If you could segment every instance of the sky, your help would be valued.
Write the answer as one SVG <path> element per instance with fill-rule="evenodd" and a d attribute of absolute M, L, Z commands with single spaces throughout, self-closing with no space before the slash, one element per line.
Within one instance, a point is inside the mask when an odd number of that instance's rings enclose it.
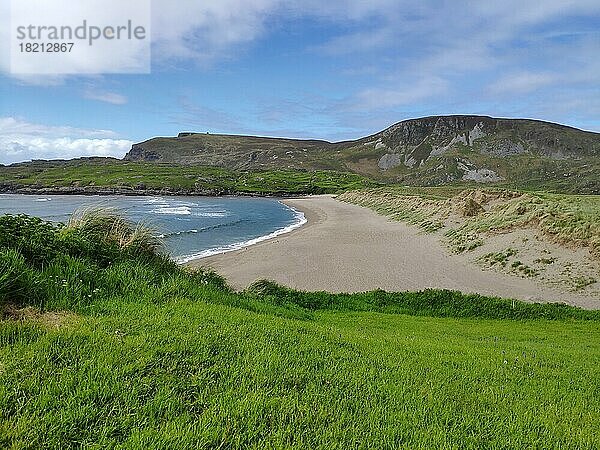
<path fill-rule="evenodd" d="M 93 155 L 123 157 L 132 144 L 157 136 L 171 136 L 183 131 L 343 140 L 367 136 L 401 120 L 429 115 L 472 114 L 545 120 L 600 132 L 600 2 L 596 0 L 415 1 L 395 0 L 263 0 L 151 1 L 151 72 L 146 74 L 51 75 L 11 75 L 7 45 L 3 45 L 0 61 L 0 164 L 37 159 L 69 158 Z M 7 43 L 8 23 L 0 19 L 0 42 Z M 0 18 L 8 17 L 9 0 L 0 0 Z"/>

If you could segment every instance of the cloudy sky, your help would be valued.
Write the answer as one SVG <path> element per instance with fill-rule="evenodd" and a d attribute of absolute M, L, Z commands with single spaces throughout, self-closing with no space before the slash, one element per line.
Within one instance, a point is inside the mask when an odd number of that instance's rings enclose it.
<path fill-rule="evenodd" d="M 39 158 L 65 158 L 94 155 L 122 157 L 132 143 L 160 135 L 174 135 L 181 131 L 201 131 L 339 140 L 367 135 L 403 119 L 428 115 L 468 113 L 507 117 L 531 117 L 600 132 L 600 2 L 596 0 L 415 1 L 393 0 L 235 0 L 178 1 L 154 0 L 152 4 L 152 69 L 150 74 L 77 76 L 11 76 L 6 47 L 0 59 L 0 164 Z M 0 0 L 0 17 L 8 17 L 9 0 Z M 7 42 L 8 24 L 0 24 L 0 42 Z"/>

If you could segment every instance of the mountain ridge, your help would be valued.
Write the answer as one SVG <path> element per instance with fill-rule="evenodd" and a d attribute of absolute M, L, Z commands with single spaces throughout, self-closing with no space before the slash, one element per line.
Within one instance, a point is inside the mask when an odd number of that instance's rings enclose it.
<path fill-rule="evenodd" d="M 424 120 L 446 118 L 455 118 L 468 117 L 490 119 L 500 121 L 525 122 L 532 122 L 557 127 L 555 128 L 566 129 L 594 135 L 600 135 L 600 132 L 578 128 L 574 126 L 559 123 L 559 122 L 546 121 L 541 119 L 527 118 L 493 117 L 495 116 L 473 114 L 449 114 L 445 115 L 434 115 L 410 118 L 401 120 L 390 125 L 382 130 L 369 135 L 352 139 L 345 139 L 338 141 L 333 141 L 325 139 L 313 138 L 301 138 L 253 134 L 217 133 L 206 132 L 186 131 L 178 132 L 177 138 L 193 135 L 210 135 L 219 136 L 242 137 L 278 140 L 308 141 L 321 142 L 334 145 L 348 143 L 370 138 L 406 122 L 411 122 L 420 120 Z M 165 136 L 156 136 L 147 140 L 159 138 Z"/>
<path fill-rule="evenodd" d="M 157 137 L 134 145 L 123 160 L 193 165 L 210 165 L 236 170 L 256 170 L 275 169 L 348 171 L 379 179 L 412 184 L 435 185 L 458 181 L 472 181 L 482 183 L 491 183 L 526 179 L 528 174 L 523 171 L 524 164 L 535 170 L 534 177 L 564 177 L 573 166 L 578 172 L 589 164 L 597 164 L 600 153 L 600 133 L 582 130 L 566 125 L 534 119 L 497 118 L 480 115 L 444 115 L 409 119 L 398 122 L 381 131 L 359 139 L 331 142 L 324 140 L 182 132 L 176 137 Z"/>
<path fill-rule="evenodd" d="M 63 192 L 66 188 L 78 192 L 143 192 L 164 189 L 169 192 L 215 195 L 236 192 L 293 194 L 332 192 L 358 184 L 424 186 L 489 184 L 501 188 L 535 190 L 567 193 L 600 194 L 600 134 L 564 125 L 530 119 L 510 119 L 468 115 L 427 116 L 398 122 L 381 131 L 359 139 L 334 142 L 322 140 L 182 132 L 176 137 L 157 137 L 135 144 L 123 160 L 96 157 L 67 160 L 40 160 L 0 167 L 0 192 Z"/>

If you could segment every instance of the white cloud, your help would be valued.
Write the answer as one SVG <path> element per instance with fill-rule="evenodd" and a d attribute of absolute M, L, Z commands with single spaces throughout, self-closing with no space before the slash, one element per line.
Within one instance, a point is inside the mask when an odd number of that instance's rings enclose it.
<path fill-rule="evenodd" d="M 374 88 L 365 89 L 356 95 L 351 109 L 362 110 L 372 110 L 393 108 L 412 104 L 424 99 L 443 94 L 448 90 L 448 85 L 447 81 L 440 77 L 432 76 L 415 80 L 410 83 L 398 83 L 398 87 Z"/>
<path fill-rule="evenodd" d="M 134 142 L 124 139 L 119 139 L 115 132 L 104 130 L 90 130 L 64 126 L 50 126 L 36 124 L 12 117 L 0 117 L 0 163 L 7 164 L 35 159 L 67 159 L 85 156 L 101 156 L 122 158 Z"/>
<path fill-rule="evenodd" d="M 557 17 L 561 17 L 577 15 L 594 14 L 598 12 L 599 6 L 597 0 L 546 0 L 543 2 L 535 2 L 519 0 L 506 0 L 502 2 L 467 2 L 470 7 L 470 13 L 478 17 L 483 17 L 492 20 L 497 23 L 500 27 L 528 25 L 543 22 Z"/>
<path fill-rule="evenodd" d="M 406 59 L 414 66 L 421 66 L 425 70 L 461 70 L 477 69 L 496 64 L 499 57 L 490 47 L 523 37 L 523 31 L 531 35 L 532 26 L 566 16 L 592 16 L 600 12 L 597 0 L 548 0 L 542 3 L 511 0 L 502 3 L 468 1 L 442 2 L 425 1 L 417 3 L 406 0 L 332 0 L 325 2 L 318 0 L 227 0 L 213 1 L 179 0 L 175 8 L 171 0 L 152 0 L 152 26 L 153 62 L 160 64 L 176 64 L 193 61 L 204 65 L 232 58 L 239 47 L 253 42 L 268 34 L 272 26 L 297 19 L 308 18 L 344 25 L 349 30 L 315 47 L 332 56 L 373 51 L 379 48 L 397 49 L 396 58 Z M 43 85 L 45 78 L 20 77 L 24 81 Z M 0 43 L 9 41 L 7 33 L 8 27 L 0 27 Z M 7 0 L 0 0 L 0 14 L 6 8 Z M 110 60 L 112 55 L 104 53 L 100 58 Z"/>
<path fill-rule="evenodd" d="M 2 18 L 3 26 L 8 26 L 9 20 L 11 29 L 11 71 L 16 74 L 54 75 L 71 74 L 125 73 L 148 73 L 150 68 L 150 37 L 144 38 L 143 35 L 149 35 L 151 21 L 149 0 L 87 0 L 66 5 L 60 0 L 11 0 L 11 17 Z M 57 43 L 53 34 L 59 35 L 73 44 L 68 51 L 40 51 L 28 52 L 19 51 L 17 46 L 27 43 Z M 99 38 L 106 26 L 112 28 L 111 38 Z M 135 38 L 136 33 L 131 30 L 140 28 L 145 30 L 141 38 Z M 17 28 L 21 26 L 21 33 L 16 32 Z M 70 32 L 66 32 L 63 28 L 68 28 Z"/>
<path fill-rule="evenodd" d="M 70 39 L 75 42 L 69 52 L 50 53 L 46 52 L 19 52 L 14 46 L 11 53 L 11 45 L 15 46 L 20 42 L 37 42 L 33 40 L 18 41 L 12 27 L 31 25 L 60 27 L 70 26 L 72 30 L 82 26 L 83 20 L 90 26 L 101 27 L 110 26 L 114 28 L 126 25 L 129 19 L 134 26 L 144 26 L 149 35 L 151 29 L 150 4 L 151 0 L 88 0 L 61 7 L 60 0 L 30 0 L 23 2 L 16 0 L 0 0 L 0 70 L 23 84 L 43 86 L 56 86 L 77 75 L 88 76 L 103 73 L 150 73 L 150 37 L 143 39 L 116 38 L 94 40 L 93 45 L 88 45 L 88 41 Z"/>
<path fill-rule="evenodd" d="M 519 72 L 507 75 L 500 78 L 490 86 L 490 92 L 493 94 L 521 94 L 528 93 L 557 82 L 560 81 L 560 77 L 554 74 L 548 73 Z"/>
<path fill-rule="evenodd" d="M 127 103 L 127 97 L 117 93 L 105 91 L 99 91 L 91 89 L 87 89 L 84 93 L 84 98 L 99 101 L 116 105 L 122 105 Z"/>
<path fill-rule="evenodd" d="M 392 30 L 387 28 L 364 31 L 346 35 L 338 36 L 325 43 L 315 47 L 314 50 L 319 53 L 333 56 L 369 51 L 380 47 L 387 44 L 394 39 L 394 34 Z"/>
<path fill-rule="evenodd" d="M 153 60 L 167 62 L 190 59 L 206 64 L 218 59 L 228 59 L 231 55 L 231 49 L 238 45 L 253 41 L 263 33 L 265 22 L 271 12 L 282 3 L 278 0 L 230 0 L 210 1 L 180 0 L 175 8 L 170 0 L 154 0 L 153 5 L 153 50 Z"/>
<path fill-rule="evenodd" d="M 293 0 L 289 1 L 281 1 L 282 11 L 287 14 L 291 14 L 297 16 L 307 16 L 334 22 L 357 22 L 362 20 L 389 16 L 399 10 L 402 10 L 416 14 L 421 14 L 424 8 L 423 2 L 416 2 L 408 0 L 331 0 L 327 1 L 319 0 Z"/>
<path fill-rule="evenodd" d="M 0 71 L 8 73 L 10 66 L 10 27 L 8 26 L 8 22 L 10 15 L 10 0 L 0 0 Z"/>
<path fill-rule="evenodd" d="M 153 60 L 160 62 L 168 62 L 191 59 L 203 64 L 208 64 L 221 59 L 230 59 L 238 46 L 253 42 L 266 34 L 269 30 L 269 25 L 282 18 L 291 20 L 308 17 L 340 23 L 350 21 L 359 21 L 369 17 L 385 15 L 387 11 L 398 6 L 398 0 L 332 0 L 325 2 L 318 0 L 225 0 L 213 1 L 179 0 L 175 9 L 171 0 L 153 0 Z"/>

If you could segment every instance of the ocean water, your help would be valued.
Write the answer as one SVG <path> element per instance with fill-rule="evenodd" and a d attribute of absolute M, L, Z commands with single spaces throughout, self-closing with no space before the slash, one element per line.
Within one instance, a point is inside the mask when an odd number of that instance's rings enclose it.
<path fill-rule="evenodd" d="M 157 230 L 157 234 L 162 238 L 167 252 L 179 262 L 185 262 L 219 253 L 235 250 L 290 231 L 302 225 L 306 222 L 303 214 L 285 205 L 278 200 L 268 198 L 212 197 L 82 196 L 38 196 L 11 194 L 1 194 L 0 199 L 0 215 L 22 213 L 43 218 L 55 222 L 66 222 L 72 212 L 81 208 L 100 206 L 115 208 L 131 220 L 147 224 Z"/>

